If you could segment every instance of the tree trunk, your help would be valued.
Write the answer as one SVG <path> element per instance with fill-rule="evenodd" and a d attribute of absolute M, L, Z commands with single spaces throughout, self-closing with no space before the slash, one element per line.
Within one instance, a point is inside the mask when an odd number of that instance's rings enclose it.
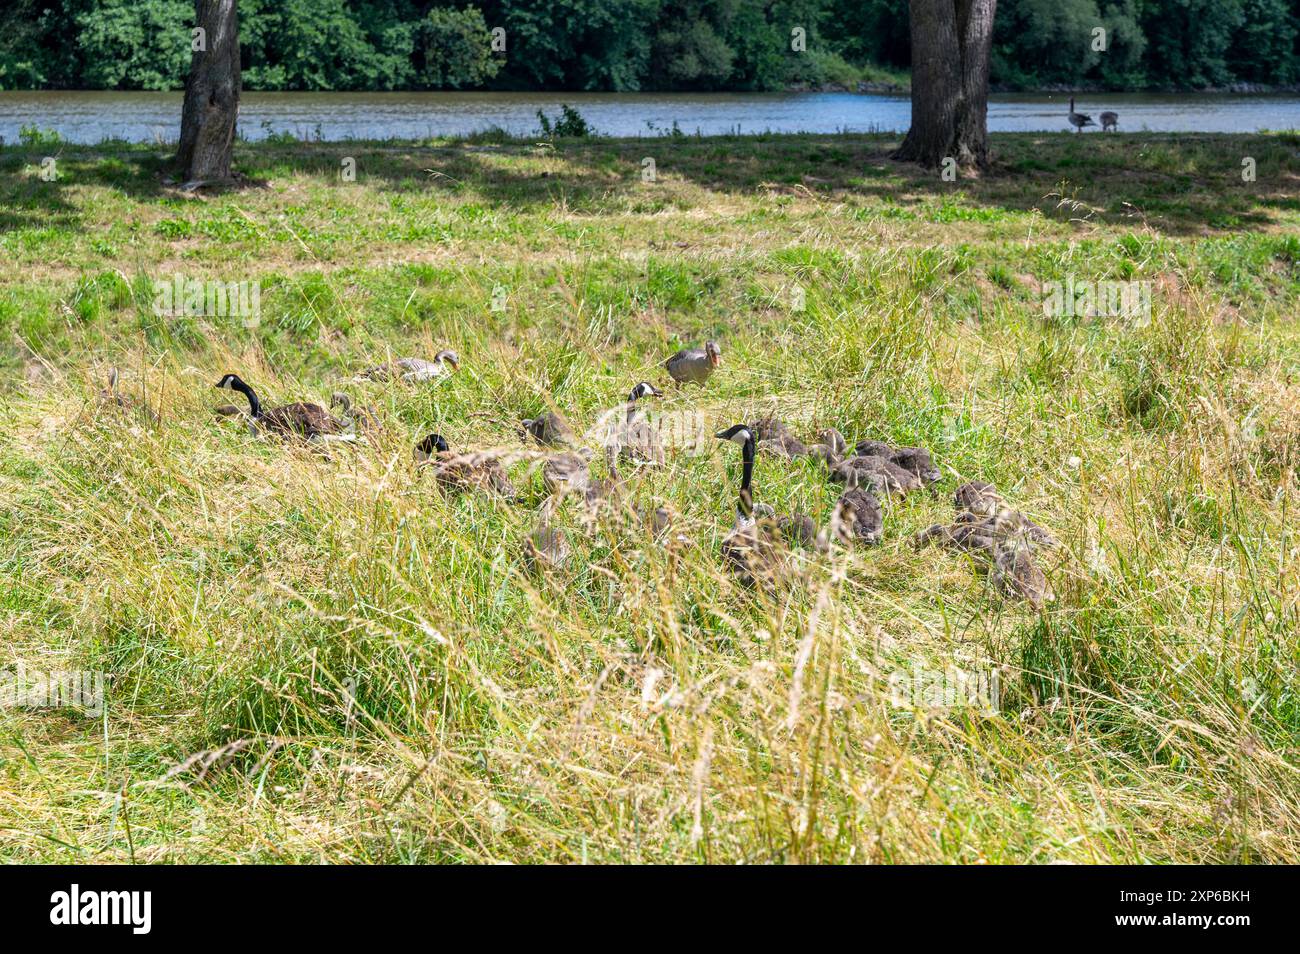
<path fill-rule="evenodd" d="M 193 51 L 183 108 L 181 135 L 175 163 L 190 182 L 227 180 L 231 178 L 232 153 L 241 87 L 240 58 L 238 31 L 237 0 L 196 0 L 196 26 L 205 30 L 205 50 Z"/>
<path fill-rule="evenodd" d="M 997 0 L 910 0 L 910 24 L 912 55 L 912 120 L 908 134 L 893 158 L 937 168 L 949 157 L 961 166 L 983 169 L 988 166 L 987 111 L 990 51 Z"/>

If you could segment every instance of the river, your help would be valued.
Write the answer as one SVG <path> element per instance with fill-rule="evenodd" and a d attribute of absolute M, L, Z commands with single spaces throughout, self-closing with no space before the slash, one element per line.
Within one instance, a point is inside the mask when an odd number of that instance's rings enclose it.
<path fill-rule="evenodd" d="M 464 135 L 497 127 L 517 136 L 538 132 L 537 109 L 555 116 L 562 102 L 576 107 L 600 135 L 655 137 L 677 126 L 683 133 L 900 132 L 908 127 L 911 103 L 906 95 L 822 92 L 673 94 L 653 93 L 498 93 L 469 92 L 383 93 L 245 93 L 241 101 L 240 135 L 253 141 L 275 132 L 320 139 L 417 139 L 443 135 Z M 181 92 L 0 92 L 0 137 L 13 144 L 25 124 L 55 130 L 69 142 L 93 144 L 112 137 L 132 141 L 174 141 L 178 136 Z M 1119 113 L 1121 131 L 1194 132 L 1241 132 L 1300 128 L 1300 97 L 1293 95 L 1096 93 L 1080 96 L 1075 108 L 1094 116 L 1106 109 Z M 990 131 L 1069 131 L 1065 94 L 994 94 L 989 104 Z"/>

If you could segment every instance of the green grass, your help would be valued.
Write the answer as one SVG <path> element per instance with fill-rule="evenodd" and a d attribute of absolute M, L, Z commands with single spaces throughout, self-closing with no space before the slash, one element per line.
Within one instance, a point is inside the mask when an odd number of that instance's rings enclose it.
<path fill-rule="evenodd" d="M 240 145 L 236 162 L 255 186 L 196 199 L 162 186 L 154 148 L 58 146 L 59 182 L 39 180 L 44 145 L 0 150 L 0 667 L 104 671 L 108 708 L 98 719 L 60 708 L 0 708 L 0 856 L 19 861 L 1293 862 L 1300 860 L 1297 674 L 1300 573 L 1295 465 L 1299 438 L 1300 144 L 1294 136 L 996 135 L 994 174 L 954 182 L 888 161 L 889 137 L 837 136 L 599 140 L 541 145 L 493 137 L 457 142 Z M 557 516 L 578 550 L 572 569 L 546 579 L 526 573 L 518 550 L 543 496 L 536 452 L 518 443 L 517 420 L 554 405 L 582 430 L 680 347 L 721 340 L 724 364 L 705 390 L 670 392 L 663 405 L 721 427 L 774 410 L 809 437 L 820 427 L 932 448 L 946 475 L 935 491 L 887 507 L 884 545 L 811 563 L 807 580 L 775 595 L 748 592 L 728 578 L 717 551 L 731 520 L 739 454 L 723 443 L 631 480 L 631 495 L 672 506 L 684 541 L 662 548 L 616 520 L 588 529 L 572 504 Z M 965 558 L 910 546 L 911 535 L 951 513 L 950 490 L 973 478 L 989 480 L 1063 541 L 1046 566 L 1057 597 L 1041 613 L 1001 599 Z M 211 411 L 229 396 L 210 387 L 225 370 L 243 373 L 272 404 L 348 391 L 385 419 L 382 439 L 321 455 L 257 440 Z M 410 444 L 433 429 L 461 448 L 504 448 L 522 504 L 442 495 L 410 466 Z M 891 673 L 952 665 L 1000 673 L 1000 709 L 900 707 L 891 700 Z M 262 319 L 155 315 L 153 282 L 173 276 L 262 283 Z M 1044 317 L 1044 283 L 1150 281 L 1151 319 Z M 759 458 L 757 499 L 827 519 L 837 491 L 811 465 Z M 352 384 L 353 373 L 394 353 L 429 353 L 456 348 L 464 368 L 437 386 Z M 110 412 L 95 399 L 110 365 L 162 415 L 159 424 Z M 1258 181 L 1240 182 L 1241 156 L 1257 159 Z M 357 182 L 338 178 L 344 157 L 357 159 Z"/>

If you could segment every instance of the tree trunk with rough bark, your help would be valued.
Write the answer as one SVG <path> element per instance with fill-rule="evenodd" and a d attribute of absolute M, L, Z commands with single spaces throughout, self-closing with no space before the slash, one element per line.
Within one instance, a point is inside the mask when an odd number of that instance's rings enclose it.
<path fill-rule="evenodd" d="M 241 87 L 240 56 L 238 33 L 237 0 L 196 0 L 196 26 L 205 30 L 205 49 L 193 51 L 183 107 L 181 133 L 176 162 L 184 177 L 192 183 L 230 180 L 233 146 Z"/>
<path fill-rule="evenodd" d="M 987 113 L 990 51 L 997 0 L 910 0 L 910 25 L 912 56 L 912 119 L 908 134 L 893 158 L 933 167 L 940 166 L 946 158 L 954 159 L 959 167 L 987 168 L 989 161 L 987 137 Z"/>

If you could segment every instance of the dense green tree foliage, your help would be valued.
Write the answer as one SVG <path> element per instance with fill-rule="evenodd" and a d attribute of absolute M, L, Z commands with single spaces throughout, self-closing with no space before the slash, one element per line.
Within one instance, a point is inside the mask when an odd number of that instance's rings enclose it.
<path fill-rule="evenodd" d="M 420 30 L 424 55 L 424 68 L 421 74 L 423 84 L 434 88 L 447 87 L 478 86 L 499 72 L 501 61 L 492 55 L 489 29 L 480 10 L 473 8 L 462 10 L 439 8 L 430 11 Z"/>
<path fill-rule="evenodd" d="M 471 88 L 609 90 L 769 90 L 834 83 L 851 86 L 878 65 L 902 72 L 909 64 L 908 0 L 476 0 L 470 3 L 420 0 L 239 0 L 245 88 L 279 90 Z M 992 82 L 1009 87 L 1195 88 L 1243 83 L 1292 84 L 1300 82 L 1300 0 L 999 0 L 993 57 Z M 176 89 L 183 84 L 188 60 L 193 0 L 6 0 L 5 30 L 0 35 L 0 88 Z M 489 33 L 497 27 L 505 31 L 505 51 L 492 51 Z M 1104 30 L 1104 49 L 1097 47 L 1097 29 Z"/>

